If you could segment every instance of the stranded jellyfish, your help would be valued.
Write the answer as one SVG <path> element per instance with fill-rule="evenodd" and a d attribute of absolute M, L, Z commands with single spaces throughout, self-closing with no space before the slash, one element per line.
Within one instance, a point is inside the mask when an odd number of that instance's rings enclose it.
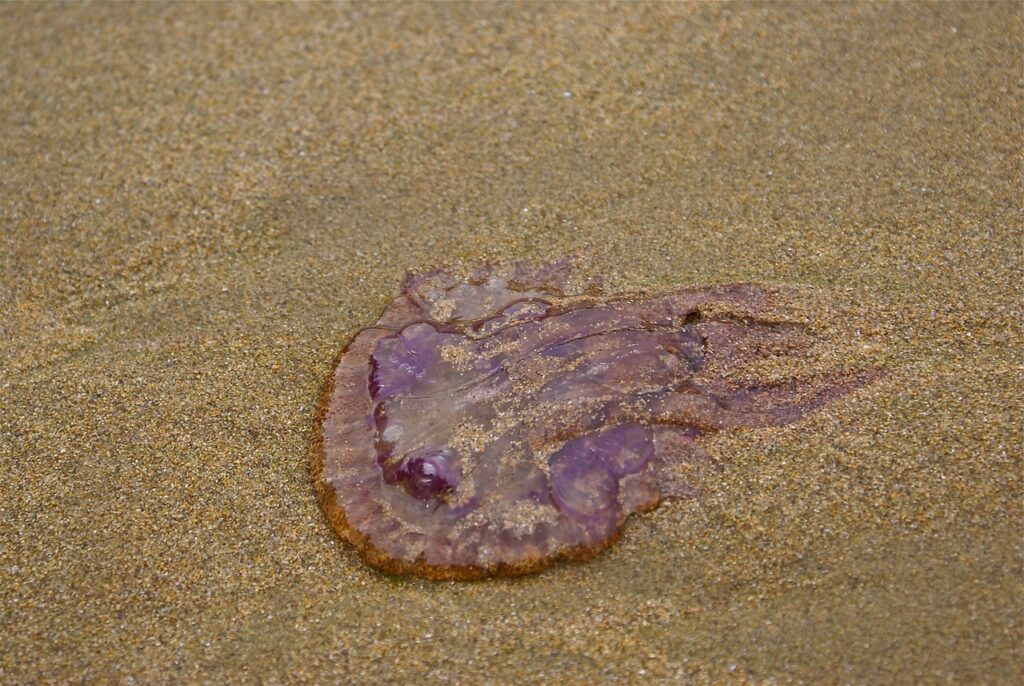
<path fill-rule="evenodd" d="M 652 510 L 664 498 L 696 498 L 717 464 L 700 446 L 701 436 L 728 429 L 770 427 L 790 423 L 867 382 L 875 372 L 825 368 L 781 378 L 766 371 L 775 362 L 799 359 L 817 343 L 810 330 L 779 313 L 790 289 L 747 284 L 609 295 L 594 282 L 580 282 L 570 260 L 545 265 L 488 266 L 460 277 L 444 269 L 410 277 L 376 324 L 360 331 L 340 356 L 323 392 L 313 455 L 313 478 L 318 497 L 333 527 L 376 568 L 437 579 L 463 579 L 533 572 L 558 559 L 587 558 L 613 543 L 630 514 Z"/>

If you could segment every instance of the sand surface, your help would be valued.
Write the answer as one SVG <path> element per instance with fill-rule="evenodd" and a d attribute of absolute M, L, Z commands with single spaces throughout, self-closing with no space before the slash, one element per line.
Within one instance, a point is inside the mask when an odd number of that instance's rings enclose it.
<path fill-rule="evenodd" d="M 0 683 L 963 683 L 1014 684 L 1024 678 L 1021 371 L 1024 14 L 1019 3 L 770 5 L 326 5 L 2 4 L 0 10 Z M 788 428 L 722 434 L 707 446 L 724 467 L 702 504 L 671 503 L 630 523 L 620 544 L 594 560 L 515 580 L 441 584 L 379 575 L 334 536 L 313 498 L 307 451 L 319 389 L 340 346 L 385 306 L 406 270 L 450 262 L 568 255 L 585 254 L 588 269 L 622 289 L 754 280 L 826 287 L 865 352 L 891 370 L 888 379 Z"/>

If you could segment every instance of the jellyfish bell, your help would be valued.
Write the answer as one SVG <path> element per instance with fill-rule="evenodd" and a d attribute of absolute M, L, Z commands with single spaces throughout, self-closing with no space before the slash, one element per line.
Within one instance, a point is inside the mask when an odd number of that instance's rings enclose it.
<path fill-rule="evenodd" d="M 787 320 L 783 303 L 797 297 L 787 288 L 745 284 L 610 295 L 580 276 L 571 260 L 545 265 L 517 264 L 458 274 L 443 269 L 409 278 L 376 324 L 359 332 L 339 358 L 324 390 L 313 454 L 314 483 L 321 503 L 338 533 L 357 547 L 364 559 L 383 570 L 440 579 L 463 579 L 534 572 L 558 560 L 590 557 L 614 542 L 630 515 L 650 510 L 667 498 L 699 498 L 716 462 L 701 448 L 702 437 L 719 431 L 787 425 L 874 379 L 878 369 L 813 368 L 811 353 L 822 342 L 803 323 Z M 811 369 L 806 375 L 780 380 L 764 377 L 769 362 L 796 361 Z"/>

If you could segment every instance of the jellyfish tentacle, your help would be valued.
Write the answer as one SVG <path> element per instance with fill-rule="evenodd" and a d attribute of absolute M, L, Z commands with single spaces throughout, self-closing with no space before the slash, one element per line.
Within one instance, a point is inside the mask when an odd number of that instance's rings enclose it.
<path fill-rule="evenodd" d="M 747 323 L 722 319 L 716 319 L 698 324 L 695 328 L 703 340 L 708 353 L 716 356 L 720 363 L 736 366 L 771 357 L 782 358 L 794 358 L 803 355 L 814 345 L 815 341 L 802 325 L 794 324 L 753 322 Z"/>
<path fill-rule="evenodd" d="M 697 426 L 705 430 L 718 430 L 741 427 L 764 428 L 788 424 L 821 407 L 867 384 L 877 376 L 876 370 L 867 369 L 853 372 L 834 371 L 821 377 L 789 379 L 785 381 L 739 386 L 716 383 L 702 385 L 692 382 L 684 384 L 662 398 L 656 409 L 656 420 Z"/>

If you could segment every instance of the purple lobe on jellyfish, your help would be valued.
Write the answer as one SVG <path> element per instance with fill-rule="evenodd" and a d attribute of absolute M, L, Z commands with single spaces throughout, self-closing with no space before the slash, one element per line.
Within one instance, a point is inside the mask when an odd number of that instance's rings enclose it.
<path fill-rule="evenodd" d="M 654 448 L 651 429 L 638 423 L 626 423 L 584 436 L 587 446 L 594 456 L 602 460 L 616 477 L 639 472 L 647 465 L 654 453 Z"/>
<path fill-rule="evenodd" d="M 453 449 L 447 447 L 437 450 L 425 450 L 414 451 L 403 460 L 397 471 L 398 480 L 402 482 L 410 494 L 417 498 L 424 499 L 432 498 L 452 491 L 457 488 L 461 479 L 461 470 L 458 463 L 458 455 Z"/>
<path fill-rule="evenodd" d="M 431 370 L 440 360 L 439 348 L 449 336 L 440 333 L 430 324 L 423 322 L 405 327 L 398 336 L 387 338 L 379 342 L 372 356 L 371 391 L 375 398 L 384 399 L 411 392 L 418 382 L 426 378 Z"/>
<path fill-rule="evenodd" d="M 588 445 L 584 438 L 570 441 L 550 458 L 551 495 L 558 508 L 576 519 L 585 520 L 602 514 L 615 506 L 618 485 L 614 475 L 602 459 Z"/>

